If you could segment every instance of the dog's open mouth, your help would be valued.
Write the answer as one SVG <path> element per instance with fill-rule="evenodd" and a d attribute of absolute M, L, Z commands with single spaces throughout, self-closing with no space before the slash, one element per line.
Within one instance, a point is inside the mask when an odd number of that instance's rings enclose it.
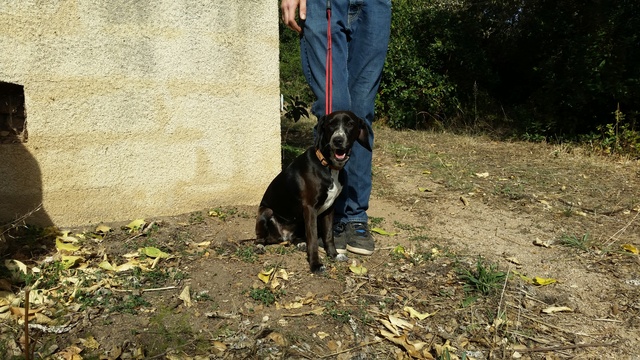
<path fill-rule="evenodd" d="M 334 152 L 334 156 L 338 161 L 342 161 L 346 159 L 346 151 L 342 149 L 336 149 Z"/>

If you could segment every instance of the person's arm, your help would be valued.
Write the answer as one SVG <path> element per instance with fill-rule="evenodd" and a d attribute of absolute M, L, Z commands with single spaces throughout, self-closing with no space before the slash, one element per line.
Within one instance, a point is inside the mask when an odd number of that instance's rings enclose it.
<path fill-rule="evenodd" d="M 299 33 L 303 32 L 296 20 L 296 11 L 299 7 L 299 17 L 302 21 L 306 19 L 306 0 L 282 0 L 281 3 L 282 19 L 284 24 L 291 29 Z"/>

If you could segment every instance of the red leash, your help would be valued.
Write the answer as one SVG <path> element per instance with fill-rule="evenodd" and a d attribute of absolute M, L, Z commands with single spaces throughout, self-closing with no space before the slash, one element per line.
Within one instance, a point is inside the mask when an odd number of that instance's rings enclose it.
<path fill-rule="evenodd" d="M 325 114 L 327 115 L 332 112 L 332 52 L 331 29 L 331 5 L 330 0 L 327 0 L 326 4 L 327 18 L 328 22 L 327 33 L 327 48 L 326 63 L 325 86 Z"/>

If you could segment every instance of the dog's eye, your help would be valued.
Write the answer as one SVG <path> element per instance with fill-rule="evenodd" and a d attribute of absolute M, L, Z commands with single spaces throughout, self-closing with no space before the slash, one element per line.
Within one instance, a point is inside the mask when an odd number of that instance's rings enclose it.
<path fill-rule="evenodd" d="M 351 127 L 355 126 L 355 122 L 354 120 L 350 120 L 347 122 L 347 126 Z"/>

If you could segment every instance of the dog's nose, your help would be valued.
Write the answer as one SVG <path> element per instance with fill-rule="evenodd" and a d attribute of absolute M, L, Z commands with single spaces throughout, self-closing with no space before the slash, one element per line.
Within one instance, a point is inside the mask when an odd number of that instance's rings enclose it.
<path fill-rule="evenodd" d="M 332 140 L 334 147 L 339 148 L 343 147 L 345 142 L 344 138 L 340 137 L 334 137 Z"/>

